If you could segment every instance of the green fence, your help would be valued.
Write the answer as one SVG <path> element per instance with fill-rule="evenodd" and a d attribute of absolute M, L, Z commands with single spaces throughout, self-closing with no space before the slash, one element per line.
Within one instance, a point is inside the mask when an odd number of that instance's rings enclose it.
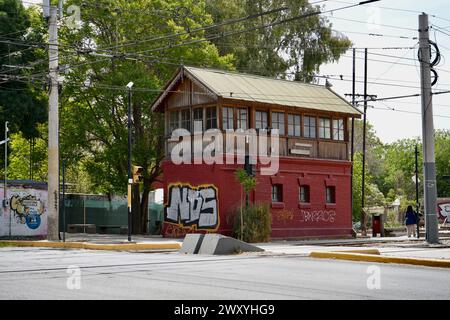
<path fill-rule="evenodd" d="M 121 225 L 126 226 L 128 223 L 127 202 L 125 197 L 116 197 L 108 198 L 108 196 L 98 195 L 67 194 L 65 198 L 65 216 L 66 224 L 95 224 L 99 233 L 99 225 Z M 158 226 L 162 218 L 163 207 L 161 204 L 149 203 L 149 227 L 148 229 L 150 234 L 156 234 L 159 230 Z M 63 230 L 63 206 L 61 202 L 60 209 L 60 230 Z M 107 231 L 113 233 L 117 233 L 121 230 L 111 229 Z"/>

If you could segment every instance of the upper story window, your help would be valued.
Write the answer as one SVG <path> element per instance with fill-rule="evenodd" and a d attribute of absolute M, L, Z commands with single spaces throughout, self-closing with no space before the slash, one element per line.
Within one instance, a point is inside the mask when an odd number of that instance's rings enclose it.
<path fill-rule="evenodd" d="M 171 111 L 173 112 L 169 112 L 169 134 L 170 134 L 175 130 L 179 128 L 179 112 L 177 111 Z"/>
<path fill-rule="evenodd" d="M 284 122 L 285 124 L 284 118 L 285 114 L 280 112 L 272 112 L 272 128 L 275 129 L 279 129 L 279 133 L 280 135 L 284 135 L 285 133 L 285 127 Z"/>
<path fill-rule="evenodd" d="M 268 113 L 263 111 L 256 111 L 255 114 L 255 128 L 258 129 L 267 129 L 268 125 Z"/>
<path fill-rule="evenodd" d="M 240 108 L 236 111 L 238 112 L 237 119 L 237 128 L 240 129 L 247 130 L 248 128 L 248 112 L 246 108 Z"/>
<path fill-rule="evenodd" d="M 233 129 L 234 127 L 234 109 L 229 107 L 223 107 L 222 110 L 222 124 L 223 130 L 229 129 Z"/>
<path fill-rule="evenodd" d="M 344 141 L 344 120 L 342 119 L 334 119 L 333 122 L 333 139 L 335 140 Z"/>
<path fill-rule="evenodd" d="M 214 107 L 210 107 L 206 108 L 206 129 L 209 130 L 207 129 L 217 128 L 217 110 L 215 106 Z"/>
<path fill-rule="evenodd" d="M 204 131 L 204 127 L 203 112 L 203 108 L 195 108 L 193 111 L 194 129 L 194 131 Z"/>
<path fill-rule="evenodd" d="M 305 138 L 316 138 L 316 117 L 306 116 L 305 115 L 304 120 L 303 134 Z"/>
<path fill-rule="evenodd" d="M 185 110 L 182 110 L 181 113 L 181 128 L 183 128 L 189 131 L 191 130 L 191 114 L 189 109 Z"/>
<path fill-rule="evenodd" d="M 331 139 L 331 123 L 329 118 L 319 118 L 319 138 L 324 139 Z"/>
<path fill-rule="evenodd" d="M 301 136 L 301 116 L 299 115 L 288 114 L 288 135 L 291 136 Z"/>

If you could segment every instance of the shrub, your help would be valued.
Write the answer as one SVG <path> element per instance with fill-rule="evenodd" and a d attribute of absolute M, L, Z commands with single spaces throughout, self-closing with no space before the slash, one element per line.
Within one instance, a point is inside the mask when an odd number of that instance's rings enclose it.
<path fill-rule="evenodd" d="M 243 241 L 251 243 L 260 242 L 266 242 L 270 239 L 271 231 L 271 213 L 269 204 L 265 203 L 250 204 L 248 207 L 242 206 L 243 226 Z M 234 237 L 239 239 L 241 234 L 241 223 L 240 219 L 241 215 L 240 212 L 241 208 L 239 207 L 234 210 L 230 216 L 233 220 L 233 237 Z"/>

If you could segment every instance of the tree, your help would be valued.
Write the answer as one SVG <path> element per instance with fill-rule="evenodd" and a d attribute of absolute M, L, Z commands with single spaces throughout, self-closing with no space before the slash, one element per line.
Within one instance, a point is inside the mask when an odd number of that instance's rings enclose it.
<path fill-rule="evenodd" d="M 269 76 L 285 77 L 285 72 L 294 71 L 294 80 L 310 82 L 314 81 L 314 73 L 318 72 L 322 64 L 339 60 L 340 55 L 344 53 L 351 45 L 351 41 L 345 37 L 332 31 L 331 27 L 326 18 L 316 15 L 299 19 L 266 28 L 259 28 L 253 31 L 212 40 L 219 49 L 221 54 L 233 54 L 236 58 L 236 66 L 237 70 Z M 217 23 L 239 17 L 244 17 L 280 8 L 289 8 L 278 12 L 246 20 L 237 24 L 228 25 L 208 30 L 209 35 L 215 35 L 232 31 L 249 29 L 278 22 L 286 19 L 319 11 L 320 7 L 311 4 L 306 0 L 209 0 L 207 4 L 207 9 Z"/>
<path fill-rule="evenodd" d="M 39 14 L 34 8 L 25 9 L 20 0 L 5 0 L 0 2 L 0 75 L 0 123 L 8 122 L 12 133 L 22 132 L 24 138 L 31 139 L 39 136 L 38 125 L 46 122 L 46 99 L 42 85 L 34 85 L 28 76 L 33 73 L 46 69 L 46 61 L 41 60 L 45 55 L 45 50 L 31 44 L 37 42 L 43 42 L 42 19 L 37 18 Z M 4 130 L 0 130 L 0 137 L 4 137 Z"/>
<path fill-rule="evenodd" d="M 72 165 L 82 160 L 95 189 L 108 194 L 117 193 L 126 194 L 127 180 L 127 91 L 125 87 L 128 82 L 134 81 L 133 102 L 133 164 L 143 167 L 142 197 L 140 204 L 140 232 L 146 232 L 149 192 L 161 173 L 161 162 L 164 157 L 163 119 L 160 114 L 153 113 L 149 107 L 159 93 L 162 86 L 170 79 L 177 67 L 172 63 L 164 63 L 168 60 L 180 61 L 186 58 L 217 65 L 223 68 L 231 68 L 231 56 L 220 56 L 216 48 L 207 41 L 192 45 L 169 48 L 161 54 L 139 56 L 133 53 L 151 50 L 165 45 L 178 43 L 191 39 L 204 39 L 204 33 L 197 33 L 181 37 L 165 38 L 154 41 L 142 41 L 142 39 L 172 34 L 212 23 L 211 17 L 205 13 L 204 5 L 193 0 L 149 1 L 140 0 L 130 1 L 90 1 L 70 1 L 83 7 L 83 25 L 79 31 L 62 30 L 62 43 L 76 47 L 80 55 L 67 54 L 61 58 L 71 66 L 65 75 L 66 79 L 63 92 L 61 122 L 61 140 L 63 157 Z M 91 53 L 104 54 L 99 48 L 111 48 L 106 52 L 115 55 L 111 58 L 99 58 Z M 187 9 L 186 14 L 175 10 L 183 7 Z"/>

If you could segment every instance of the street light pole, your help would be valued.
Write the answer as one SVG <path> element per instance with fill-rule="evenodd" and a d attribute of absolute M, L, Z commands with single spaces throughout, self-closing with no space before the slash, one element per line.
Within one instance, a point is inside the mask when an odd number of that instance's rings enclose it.
<path fill-rule="evenodd" d="M 132 132 L 131 122 L 132 98 L 132 92 L 131 90 L 134 84 L 132 81 L 127 84 L 128 92 L 128 114 L 127 118 L 128 132 L 128 190 L 127 194 L 128 214 L 128 241 L 131 241 L 132 215 L 131 207 L 132 187 L 133 180 L 132 177 Z"/>
<path fill-rule="evenodd" d="M 8 126 L 9 122 L 7 120 L 5 123 L 5 141 L 4 139 L 5 148 L 4 157 L 5 155 L 4 166 L 5 166 L 4 171 L 4 195 L 3 206 L 5 212 L 7 208 L 7 171 L 8 151 L 8 133 L 9 129 Z M 11 229 L 12 219 L 10 214 L 9 221 L 9 238 L 11 238 Z"/>

